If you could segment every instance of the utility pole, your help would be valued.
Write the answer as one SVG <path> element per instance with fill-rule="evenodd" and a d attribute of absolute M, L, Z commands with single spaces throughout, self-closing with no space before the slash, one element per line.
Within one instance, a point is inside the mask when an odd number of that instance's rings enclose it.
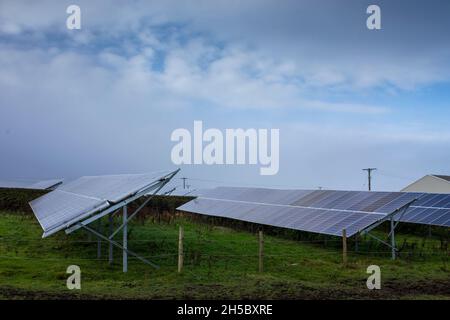
<path fill-rule="evenodd" d="M 181 177 L 183 178 L 179 178 L 183 180 L 183 189 L 186 189 L 186 182 L 187 178 L 185 177 Z"/>
<path fill-rule="evenodd" d="M 372 171 L 377 170 L 377 168 L 366 168 L 361 170 L 366 171 L 367 171 L 368 175 L 368 190 L 371 191 L 371 175 Z"/>

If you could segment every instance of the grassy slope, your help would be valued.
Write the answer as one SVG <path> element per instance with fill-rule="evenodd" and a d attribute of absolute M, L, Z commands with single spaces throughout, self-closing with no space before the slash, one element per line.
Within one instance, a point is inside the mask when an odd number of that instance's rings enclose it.
<path fill-rule="evenodd" d="M 110 268 L 106 260 L 96 260 L 96 244 L 88 242 L 87 234 L 79 231 L 69 237 L 61 233 L 47 239 L 41 239 L 41 230 L 34 218 L 24 215 L 12 215 L 2 212 L 0 216 L 0 298 L 79 298 L 176 298 L 369 298 L 450 298 L 450 273 L 448 264 L 448 252 L 440 253 L 434 250 L 436 254 L 391 261 L 387 254 L 351 254 L 349 267 L 341 266 L 341 255 L 337 244 L 329 241 L 328 245 L 307 243 L 265 236 L 265 273 L 257 273 L 257 237 L 250 233 L 196 223 L 180 218 L 171 224 L 158 224 L 147 221 L 143 224 L 135 224 L 131 227 L 129 246 L 133 250 L 161 265 L 161 270 L 155 270 L 137 260 L 130 259 L 128 274 L 121 273 L 121 254 L 116 250 L 115 264 Z M 82 272 L 82 290 L 77 292 L 66 290 L 65 283 L 67 277 L 65 270 L 71 264 L 80 265 Z M 185 231 L 186 266 L 182 274 L 176 273 L 178 224 L 183 224 Z M 382 271 L 382 290 L 369 291 L 364 284 L 367 278 L 366 269 L 369 264 L 378 264 Z M 437 244 L 429 240 L 424 247 L 428 249 Z M 408 241 L 422 241 L 408 235 Z M 398 236 L 398 243 L 403 242 L 402 236 Z M 105 259 L 107 250 L 104 244 L 103 249 Z"/>

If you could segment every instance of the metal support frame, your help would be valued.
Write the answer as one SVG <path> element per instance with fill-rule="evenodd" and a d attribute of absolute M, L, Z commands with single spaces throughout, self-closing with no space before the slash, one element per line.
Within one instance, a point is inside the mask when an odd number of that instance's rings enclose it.
<path fill-rule="evenodd" d="M 101 246 L 102 248 L 101 238 L 98 238 L 97 243 L 97 258 L 100 259 L 101 259 Z M 98 224 L 98 228 L 99 232 L 102 232 L 102 222 L 100 218 L 97 223 Z"/>
<path fill-rule="evenodd" d="M 126 248 L 125 248 L 117 242 L 111 240 L 107 237 L 93 229 L 87 226 L 83 225 L 82 227 L 96 236 L 101 238 L 106 241 L 119 248 L 126 251 L 129 254 L 135 257 L 145 263 L 152 266 L 157 269 L 159 269 L 159 266 L 142 257 L 130 250 Z"/>
<path fill-rule="evenodd" d="M 396 247 L 395 238 L 395 229 L 398 225 L 403 216 L 409 208 L 418 198 L 412 200 L 408 203 L 395 211 L 376 223 L 361 231 L 360 232 L 361 235 L 367 235 L 382 243 L 391 248 L 391 252 L 392 260 L 396 260 L 396 254 L 398 250 Z M 370 233 L 370 231 L 377 227 L 388 220 L 390 224 L 390 231 L 387 238 L 390 238 L 390 243 L 381 239 Z M 395 216 L 399 216 L 396 223 L 395 220 Z"/>
<path fill-rule="evenodd" d="M 65 231 L 67 235 L 96 220 L 116 211 L 120 209 L 124 206 L 130 203 L 143 196 L 150 191 L 151 191 L 158 187 L 163 182 L 159 181 L 158 182 L 150 186 L 146 189 L 137 193 L 133 196 L 113 205 L 102 211 L 82 221 L 70 226 L 69 225 Z"/>
<path fill-rule="evenodd" d="M 113 205 L 102 211 L 90 217 L 67 228 L 65 232 L 69 234 L 81 228 L 85 229 L 99 238 L 109 242 L 109 263 L 112 264 L 113 258 L 113 245 L 121 249 L 123 253 L 123 272 L 127 272 L 128 268 L 128 255 L 131 255 L 137 258 L 143 262 L 159 270 L 159 266 L 142 257 L 128 249 L 128 223 L 175 175 L 181 170 L 177 169 L 157 181 L 135 193 L 134 195 L 118 203 Z M 109 228 L 108 237 L 90 227 L 87 225 L 98 219 L 99 220 L 106 215 L 109 215 Z M 150 194 L 148 193 L 152 192 L 146 200 L 138 208 L 134 213 L 129 216 L 128 215 L 127 205 L 141 197 Z M 113 230 L 113 214 L 121 209 L 123 209 L 123 223 L 115 230 Z M 121 245 L 112 239 L 122 229 L 123 237 L 123 245 Z"/>
<path fill-rule="evenodd" d="M 395 229 L 394 218 L 392 215 L 390 223 L 391 233 L 390 231 L 391 244 L 391 248 L 392 260 L 395 260 L 396 256 L 396 251 L 395 234 Z"/>
<path fill-rule="evenodd" d="M 123 220 L 123 222 L 114 232 L 113 231 L 109 237 L 111 239 L 121 230 L 126 227 L 126 226 L 129 222 L 141 209 L 145 207 L 152 198 L 163 188 L 165 184 L 163 184 L 155 190 L 153 194 L 146 199 L 130 216 Z M 124 209 L 126 206 L 125 204 Z"/>
<path fill-rule="evenodd" d="M 123 232 L 123 248 L 124 246 L 123 253 L 123 272 L 127 272 L 128 270 L 128 258 L 127 254 L 128 242 L 128 229 L 127 212 L 127 207 L 126 204 L 123 208 L 123 219 L 124 223 Z"/>
<path fill-rule="evenodd" d="M 109 234 L 112 234 L 114 225 L 113 213 L 110 213 L 109 216 Z M 109 264 L 112 265 L 113 263 L 113 244 L 111 243 L 109 243 Z"/>

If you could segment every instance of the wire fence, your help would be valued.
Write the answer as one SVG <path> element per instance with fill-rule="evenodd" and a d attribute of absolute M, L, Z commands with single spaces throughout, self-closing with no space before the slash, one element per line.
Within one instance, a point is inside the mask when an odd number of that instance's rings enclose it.
<path fill-rule="evenodd" d="M 250 258 L 258 258 L 258 251 L 259 243 L 258 239 L 235 240 L 231 239 L 210 239 L 206 237 L 189 236 L 183 239 L 185 248 L 183 253 L 186 258 L 186 262 L 197 259 Z M 312 240 L 288 240 L 271 238 L 264 239 L 264 258 L 300 258 L 341 257 L 341 239 Z M 92 245 L 91 254 L 99 244 L 104 252 L 109 245 L 108 241 L 93 239 L 50 239 L 28 238 L 0 237 L 0 251 L 16 251 L 21 249 L 13 245 L 24 245 L 30 243 L 39 247 L 43 246 L 43 241 L 51 246 L 60 245 L 69 247 L 73 245 Z M 145 258 L 175 257 L 179 256 L 178 247 L 178 234 L 172 237 L 158 238 L 128 239 L 130 247 L 136 246 L 138 252 Z M 408 257 L 441 256 L 445 258 L 450 258 L 450 250 L 446 247 L 439 247 L 436 241 L 433 245 L 427 244 L 417 245 L 413 250 L 410 246 L 405 248 L 399 247 L 398 254 L 402 257 Z M 361 241 L 357 248 L 353 242 L 353 247 L 347 250 L 348 255 L 358 257 L 366 257 L 384 255 L 390 255 L 393 251 L 382 248 L 382 245 Z M 24 256 L 6 254 L 0 255 L 0 259 L 24 259 L 47 260 L 73 260 L 73 257 L 47 257 L 38 255 Z M 94 258 L 76 257 L 80 260 L 108 260 L 108 258 Z M 162 252 L 162 253 L 145 255 L 145 251 Z M 281 250 L 293 250 L 293 253 L 277 252 Z M 302 245 L 300 249 L 293 246 Z M 114 248 L 116 252 L 122 250 Z M 285 245 L 289 247 L 279 247 Z"/>
<path fill-rule="evenodd" d="M 226 271 L 230 275 L 256 271 L 283 274 L 288 269 L 294 272 L 319 265 L 339 267 L 344 264 L 342 238 L 297 234 L 292 235 L 265 230 L 263 245 L 253 229 L 245 230 L 254 233 L 253 237 L 241 234 L 219 234 L 212 232 L 213 228 L 222 225 L 206 225 L 201 221 L 203 227 L 191 229 L 183 237 L 182 267 L 184 272 L 200 279 L 206 274 L 210 277 L 215 270 L 219 274 Z M 100 262 L 99 268 L 108 264 L 109 242 L 92 236 L 88 238 L 86 233 L 79 233 L 70 237 L 62 236 L 44 239 L 28 234 L 22 236 L 8 235 L 0 236 L 0 261 L 24 261 L 72 263 L 77 262 Z M 129 230 L 128 247 L 143 258 L 160 265 L 162 269 L 171 272 L 176 270 L 180 260 L 178 225 L 186 220 L 180 219 L 175 224 L 173 220 L 162 225 L 154 222 L 150 224 L 155 232 L 151 238 L 139 228 Z M 423 238 L 407 242 L 398 239 L 398 257 L 405 260 L 426 262 L 433 259 L 439 263 L 441 269 L 446 270 L 449 260 L 448 240 L 430 239 Z M 365 263 L 369 259 L 390 259 L 392 251 L 382 244 L 370 238 L 360 237 L 357 242 L 355 238 L 348 239 L 348 247 L 345 252 L 349 259 L 349 263 Z M 121 263 L 121 249 L 114 247 L 113 266 Z M 129 261 L 138 261 L 136 257 L 128 255 Z M 53 253 L 55 248 L 62 251 Z M 196 225 L 195 220 L 187 220 Z M 140 262 L 136 266 L 141 270 Z M 101 255 L 97 256 L 100 247 Z M 117 239 L 122 238 L 119 233 Z"/>

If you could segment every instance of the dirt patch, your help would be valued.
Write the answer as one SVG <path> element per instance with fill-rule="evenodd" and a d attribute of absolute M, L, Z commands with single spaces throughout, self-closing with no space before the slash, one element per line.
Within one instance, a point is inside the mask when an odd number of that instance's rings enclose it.
<path fill-rule="evenodd" d="M 394 281 L 383 283 L 381 290 L 367 290 L 363 284 L 357 283 L 353 286 L 347 284 L 330 288 L 314 288 L 302 284 L 270 283 L 250 284 L 239 286 L 210 285 L 206 284 L 187 286 L 175 296 L 157 296 L 150 293 L 146 298 L 138 297 L 136 299 L 185 299 L 189 300 L 204 299 L 216 300 L 223 299 L 241 299 L 245 300 L 260 299 L 289 300 L 376 300 L 410 298 L 416 296 L 423 296 L 450 297 L 450 280 L 417 281 L 409 283 Z M 9 287 L 0 287 L 0 299 L 55 300 L 94 300 L 117 299 L 132 299 L 128 296 L 126 297 L 102 295 L 94 295 L 71 292 L 63 293 L 40 291 L 34 291 Z"/>
<path fill-rule="evenodd" d="M 75 293 L 61 293 L 41 291 L 36 291 L 16 288 L 10 287 L 0 287 L 0 299 L 6 300 L 103 300 L 109 298 L 106 296 L 102 296 L 90 295 Z"/>
<path fill-rule="evenodd" d="M 450 279 L 448 280 L 441 280 L 423 281 L 407 283 L 394 281 L 387 282 L 383 284 L 381 290 L 368 290 L 363 283 L 357 283 L 353 286 L 346 284 L 342 284 L 332 288 L 317 288 L 311 287 L 301 284 L 272 283 L 268 284 L 261 283 L 260 285 L 250 284 L 244 286 L 228 287 L 217 285 L 192 285 L 187 287 L 183 294 L 182 298 L 187 299 L 246 299 L 250 300 L 254 299 L 309 300 L 367 300 L 400 299 L 404 297 L 410 297 L 427 295 L 428 296 L 450 297 Z"/>
<path fill-rule="evenodd" d="M 365 284 L 358 283 L 353 286 L 343 284 L 335 288 L 320 288 L 320 289 L 298 286 L 294 293 L 291 289 L 289 294 L 279 296 L 276 298 L 287 299 L 317 299 L 321 300 L 350 299 L 361 299 L 365 300 L 380 299 L 401 299 L 402 297 L 427 295 L 434 296 L 446 296 L 450 298 L 450 279 L 448 280 L 417 281 L 408 283 L 395 281 L 390 281 L 383 283 L 380 290 L 370 290 L 365 288 Z"/>

